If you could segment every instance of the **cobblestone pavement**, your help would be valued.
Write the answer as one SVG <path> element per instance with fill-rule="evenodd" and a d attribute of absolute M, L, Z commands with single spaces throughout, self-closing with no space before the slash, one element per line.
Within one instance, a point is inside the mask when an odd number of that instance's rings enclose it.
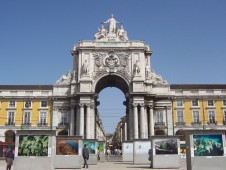
<path fill-rule="evenodd" d="M 96 165 L 89 165 L 89 168 L 87 169 L 94 170 L 139 170 L 152 169 L 148 166 L 150 165 L 135 165 L 131 162 L 123 162 L 118 158 L 111 158 L 111 160 L 107 162 L 101 162 Z M 181 159 L 181 168 L 177 169 L 169 169 L 172 170 L 186 170 L 186 159 Z M 6 164 L 5 160 L 0 160 L 0 170 L 5 170 L 6 168 Z M 54 169 L 57 170 L 73 170 L 71 169 Z M 14 170 L 14 168 L 13 166 L 11 170 Z M 155 169 L 158 170 L 162 170 L 160 169 Z M 168 170 L 166 169 L 165 169 L 163 170 Z M 84 169 L 83 167 L 82 169 Z"/>

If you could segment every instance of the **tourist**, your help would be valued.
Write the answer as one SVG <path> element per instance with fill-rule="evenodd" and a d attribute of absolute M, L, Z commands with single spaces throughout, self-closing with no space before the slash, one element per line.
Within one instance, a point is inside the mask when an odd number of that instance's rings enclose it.
<path fill-rule="evenodd" d="M 13 146 L 10 146 L 9 150 L 6 152 L 6 156 L 5 159 L 7 164 L 6 169 L 7 170 L 11 170 L 11 166 L 13 165 L 14 155 L 13 150 Z"/>
<path fill-rule="evenodd" d="M 86 145 L 85 143 L 83 150 L 82 149 L 82 154 L 84 161 L 83 169 L 84 168 L 86 168 L 84 167 L 88 168 L 87 160 L 89 159 L 89 152 L 87 148 L 86 149 Z"/>

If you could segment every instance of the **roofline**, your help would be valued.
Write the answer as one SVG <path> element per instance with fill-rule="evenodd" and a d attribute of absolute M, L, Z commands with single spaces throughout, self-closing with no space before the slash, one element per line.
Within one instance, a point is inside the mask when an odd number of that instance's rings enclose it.
<path fill-rule="evenodd" d="M 170 89 L 226 89 L 226 84 L 171 84 L 170 87 Z"/>
<path fill-rule="evenodd" d="M 0 90 L 53 90 L 53 85 L 0 85 Z"/>

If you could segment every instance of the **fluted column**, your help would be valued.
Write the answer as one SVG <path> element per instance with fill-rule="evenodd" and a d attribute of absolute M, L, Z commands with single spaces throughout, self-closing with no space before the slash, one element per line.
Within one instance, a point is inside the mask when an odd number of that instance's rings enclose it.
<path fill-rule="evenodd" d="M 96 127 L 95 118 L 95 108 L 93 104 L 91 104 L 90 107 L 90 139 L 95 139 L 95 128 L 96 130 L 95 125 Z"/>
<path fill-rule="evenodd" d="M 149 136 L 154 136 L 154 122 L 153 109 L 150 105 L 148 108 L 149 108 L 149 124 L 150 124 L 149 128 L 149 132 L 150 132 Z"/>
<path fill-rule="evenodd" d="M 76 135 L 78 135 L 79 137 L 80 133 L 80 109 L 79 104 L 76 108 L 77 112 L 76 110 Z"/>
<path fill-rule="evenodd" d="M 138 139 L 139 138 L 138 133 L 138 111 L 137 104 L 133 104 L 133 108 L 134 120 L 134 139 Z"/>
<path fill-rule="evenodd" d="M 80 136 L 84 136 L 84 104 L 79 104 L 80 108 L 80 123 L 79 134 Z"/>
<path fill-rule="evenodd" d="M 86 139 L 90 139 L 90 131 L 91 127 L 90 122 L 90 104 L 86 104 Z"/>
<path fill-rule="evenodd" d="M 75 117 L 74 113 L 75 114 L 74 110 L 74 106 L 71 106 L 71 110 L 70 123 L 70 136 L 73 136 L 74 134 L 75 125 L 74 122 L 74 115 Z"/>
<path fill-rule="evenodd" d="M 145 120 L 146 122 L 144 108 L 144 104 L 140 104 L 140 132 L 141 134 L 140 135 L 141 139 L 147 138 L 147 133 L 146 135 L 147 131 L 146 133 L 146 126 L 145 128 L 146 125 Z"/>

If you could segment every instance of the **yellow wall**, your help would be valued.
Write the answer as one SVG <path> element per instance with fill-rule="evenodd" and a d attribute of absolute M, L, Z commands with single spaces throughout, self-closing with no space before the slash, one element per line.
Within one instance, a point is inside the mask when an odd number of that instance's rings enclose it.
<path fill-rule="evenodd" d="M 24 105 L 24 100 L 20 99 L 22 100 L 14 100 L 16 101 L 15 118 L 15 124 L 16 126 L 20 126 L 22 122 L 23 118 L 23 114 L 24 110 L 23 111 Z M 32 103 L 31 116 L 31 124 L 36 126 L 39 120 L 40 105 L 41 101 L 39 100 L 33 100 Z M 8 108 L 9 102 L 11 100 L 2 100 L 0 106 L 0 126 L 4 126 L 7 121 Z M 48 106 L 46 110 L 44 111 L 47 111 L 47 120 L 48 126 L 50 126 L 51 108 L 51 103 L 52 102 L 48 101 Z"/>

